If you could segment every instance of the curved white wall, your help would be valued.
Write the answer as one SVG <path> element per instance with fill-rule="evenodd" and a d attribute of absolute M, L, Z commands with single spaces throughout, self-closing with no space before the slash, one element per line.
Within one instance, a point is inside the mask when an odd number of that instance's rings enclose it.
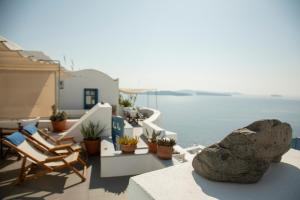
<path fill-rule="evenodd" d="M 75 72 L 69 71 L 69 75 L 64 79 L 64 89 L 61 90 L 61 108 L 67 110 L 79 110 L 84 109 L 84 88 L 98 88 L 98 94 L 99 102 L 106 102 L 112 105 L 118 105 L 119 87 L 119 83 L 118 79 L 113 79 L 109 76 L 97 70 L 91 69 L 85 69 L 87 70 L 73 71 Z"/>
<path fill-rule="evenodd" d="M 157 110 L 150 108 L 142 107 L 144 108 L 140 108 L 140 110 L 142 113 L 146 113 L 151 115 L 151 116 L 143 121 L 143 135 L 144 133 L 147 137 L 146 133 L 146 129 L 151 136 L 153 132 L 153 131 L 157 133 L 157 132 L 161 132 L 161 136 L 164 136 L 170 138 L 177 139 L 177 134 L 173 132 L 169 131 L 166 130 L 160 127 L 161 125 L 161 112 Z"/>

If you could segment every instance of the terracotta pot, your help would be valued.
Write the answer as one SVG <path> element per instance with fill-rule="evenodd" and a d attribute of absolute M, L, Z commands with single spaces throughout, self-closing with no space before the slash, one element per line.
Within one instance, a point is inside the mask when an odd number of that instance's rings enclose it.
<path fill-rule="evenodd" d="M 62 120 L 64 121 L 51 121 L 54 133 L 55 132 L 62 132 L 66 130 L 67 128 L 66 129 L 66 124 L 67 120 Z"/>
<path fill-rule="evenodd" d="M 90 155 L 100 155 L 100 150 L 101 144 L 100 140 L 101 142 L 100 138 L 96 139 L 84 139 L 84 143 L 86 148 L 87 153 Z"/>
<path fill-rule="evenodd" d="M 128 154 L 133 153 L 136 151 L 134 150 L 138 147 L 135 145 L 121 145 L 122 154 L 123 153 Z"/>
<path fill-rule="evenodd" d="M 167 160 L 172 159 L 173 147 L 171 146 L 162 146 L 158 145 L 157 148 L 157 155 L 159 158 Z"/>
<path fill-rule="evenodd" d="M 157 143 L 153 143 L 149 142 L 148 145 L 149 153 L 154 153 L 154 155 L 157 151 Z"/>

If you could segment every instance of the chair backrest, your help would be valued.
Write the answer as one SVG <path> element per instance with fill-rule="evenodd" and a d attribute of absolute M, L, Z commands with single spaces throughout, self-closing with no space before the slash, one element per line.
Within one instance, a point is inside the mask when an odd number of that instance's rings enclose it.
<path fill-rule="evenodd" d="M 30 124 L 23 127 L 23 131 L 22 132 L 26 131 L 25 135 L 29 136 L 31 139 L 35 140 L 41 145 L 47 149 L 50 149 L 56 146 L 54 145 L 43 137 L 42 137 L 37 128 L 34 124 Z"/>
<path fill-rule="evenodd" d="M 44 160 L 49 157 L 38 150 L 38 149 L 28 142 L 24 135 L 23 135 L 19 132 L 14 132 L 14 133 L 4 138 L 10 145 L 9 146 L 13 147 L 19 153 L 23 156 L 27 156 L 31 162 L 35 162 L 33 163 L 44 161 Z"/>
<path fill-rule="evenodd" d="M 32 135 L 37 134 L 38 130 L 36 126 L 32 123 L 30 124 L 29 124 L 23 127 L 23 128 L 28 134 Z"/>
<path fill-rule="evenodd" d="M 5 137 L 6 140 L 13 144 L 13 145 L 18 146 L 23 143 L 26 139 L 20 132 L 14 132 L 14 133 L 10 135 Z"/>

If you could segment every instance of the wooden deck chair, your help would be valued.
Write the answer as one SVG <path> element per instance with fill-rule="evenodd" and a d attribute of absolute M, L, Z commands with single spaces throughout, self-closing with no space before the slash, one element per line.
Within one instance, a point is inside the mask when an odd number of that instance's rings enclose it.
<path fill-rule="evenodd" d="M 52 156 L 52 155 L 45 154 L 39 150 L 39 145 L 29 138 L 27 138 L 19 132 L 16 132 L 4 138 L 3 139 L 3 143 L 8 146 L 16 150 L 23 158 L 19 177 L 16 184 L 19 184 L 26 180 L 36 178 L 51 172 L 60 170 L 66 168 L 68 168 L 74 172 L 84 181 L 86 180 L 86 170 L 87 166 L 85 162 L 79 157 L 79 152 L 71 152 L 70 154 L 62 155 L 56 155 Z M 79 163 L 83 165 L 83 171 L 82 173 L 72 165 Z M 36 173 L 30 174 L 31 169 L 35 167 L 42 168 Z M 26 161 L 29 161 L 30 163 L 27 167 L 26 165 Z M 57 148 L 58 151 L 62 147 Z"/>
<path fill-rule="evenodd" d="M 69 152 L 67 149 L 67 145 L 74 151 L 78 151 L 79 152 L 81 151 L 81 147 L 80 144 L 76 143 L 73 138 L 74 137 L 65 137 L 59 140 L 57 140 L 54 138 L 50 136 L 42 130 L 39 130 L 34 124 L 30 124 L 25 126 L 24 126 L 22 130 L 21 131 L 22 133 L 31 139 L 35 141 L 44 148 L 48 151 L 54 152 L 60 155 L 64 154 L 68 154 Z M 60 145 L 64 145 L 66 148 L 64 149 L 55 149 Z M 71 141 L 71 143 L 67 144 L 64 144 L 62 143 L 66 141 Z"/>

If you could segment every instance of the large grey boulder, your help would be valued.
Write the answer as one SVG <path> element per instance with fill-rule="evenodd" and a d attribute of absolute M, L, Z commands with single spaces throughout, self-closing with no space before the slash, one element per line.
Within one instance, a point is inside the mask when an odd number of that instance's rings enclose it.
<path fill-rule="evenodd" d="M 195 156 L 192 163 L 194 169 L 197 173 L 206 178 L 211 180 L 227 182 L 246 183 L 255 183 L 260 179 L 269 167 L 271 162 L 280 162 L 282 155 L 289 150 L 292 136 L 292 131 L 291 126 L 287 123 L 283 123 L 278 120 L 260 120 L 262 121 L 257 121 L 243 128 L 235 130 L 227 136 L 220 142 L 207 147 Z"/>

